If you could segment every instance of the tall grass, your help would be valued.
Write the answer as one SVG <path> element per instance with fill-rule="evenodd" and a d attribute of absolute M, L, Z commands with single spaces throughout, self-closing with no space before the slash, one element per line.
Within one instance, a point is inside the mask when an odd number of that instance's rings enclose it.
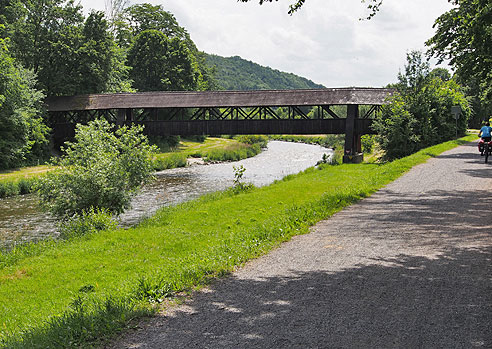
<path fill-rule="evenodd" d="M 30 193 L 33 191 L 38 179 L 34 177 L 30 178 L 27 178 L 0 180 L 0 198 L 4 198 L 13 196 L 17 195 L 21 195 Z"/>
<path fill-rule="evenodd" d="M 158 154 L 156 158 L 153 161 L 153 167 L 155 171 L 159 171 L 174 168 L 181 167 L 185 167 L 187 164 L 187 158 L 186 154 L 180 153 L 170 153 L 166 154 Z"/>
<path fill-rule="evenodd" d="M 179 292 L 188 291 L 228 272 L 249 259 L 259 256 L 294 235 L 306 233 L 310 225 L 369 195 L 414 166 L 461 143 L 454 141 L 425 149 L 411 156 L 387 164 L 347 164 L 334 167 L 321 165 L 317 169 L 311 168 L 298 175 L 292 175 L 269 186 L 251 189 L 246 192 L 226 191 L 205 196 L 197 200 L 160 210 L 151 218 L 134 228 L 109 230 L 89 235 L 75 237 L 68 241 L 46 245 L 38 250 L 25 249 L 23 253 L 12 252 L 17 258 L 8 258 L 8 254 L 1 257 L 0 280 L 0 341 L 6 348 L 33 347 L 51 348 L 88 347 L 110 338 L 133 318 L 152 314 L 153 304 L 157 304 Z"/>
<path fill-rule="evenodd" d="M 238 143 L 227 146 L 221 149 L 213 149 L 208 151 L 204 157 L 205 161 L 237 161 L 251 157 L 256 155 L 261 152 L 261 148 L 259 144 L 251 144 L 253 145 Z"/>

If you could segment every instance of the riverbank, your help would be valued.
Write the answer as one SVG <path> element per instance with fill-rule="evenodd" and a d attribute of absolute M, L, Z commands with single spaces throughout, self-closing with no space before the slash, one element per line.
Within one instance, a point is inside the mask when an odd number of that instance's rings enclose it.
<path fill-rule="evenodd" d="M 202 142 L 183 139 L 176 148 L 170 151 L 158 153 L 153 162 L 154 170 L 156 171 L 187 166 L 189 158 L 202 158 L 204 162 L 221 161 L 235 161 L 258 155 L 261 151 L 261 145 L 256 143 L 250 144 L 245 143 L 232 139 L 209 137 Z M 47 165 L 36 166 L 4 171 L 0 172 L 0 198 L 4 198 L 31 193 L 34 189 L 36 183 L 39 177 L 45 174 L 51 167 Z"/>
<path fill-rule="evenodd" d="M 51 168 L 46 165 L 38 165 L 40 166 L 35 166 L 3 171 L 0 172 L 0 198 L 4 198 L 19 195 L 27 194 L 33 191 L 34 185 L 39 177 L 47 172 Z"/>
<path fill-rule="evenodd" d="M 108 231 L 67 241 L 51 242 L 21 248 L 0 257 L 0 310 L 1 338 L 6 347 L 59 347 L 82 346 L 100 343 L 125 327 L 132 318 L 151 314 L 156 309 L 155 305 L 181 292 L 187 292 L 229 272 L 246 261 L 263 254 L 294 235 L 306 233 L 309 226 L 360 199 L 367 196 L 398 177 L 413 166 L 476 137 L 472 136 L 425 149 L 411 156 L 386 164 L 349 164 L 337 166 L 326 165 L 309 169 L 298 175 L 291 175 L 271 185 L 236 194 L 231 190 L 206 196 L 191 202 L 159 210 L 156 215 L 134 228 Z"/>

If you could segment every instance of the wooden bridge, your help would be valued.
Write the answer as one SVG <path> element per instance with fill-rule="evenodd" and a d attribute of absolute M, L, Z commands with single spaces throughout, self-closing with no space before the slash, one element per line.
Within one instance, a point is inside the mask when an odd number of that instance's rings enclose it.
<path fill-rule="evenodd" d="M 46 100 L 50 123 L 54 131 L 54 139 L 58 144 L 74 135 L 75 124 L 87 122 L 101 116 L 117 124 L 143 124 L 147 135 L 210 135 L 233 134 L 345 134 L 345 152 L 344 161 L 349 162 L 359 159 L 361 151 L 360 138 L 361 134 L 371 134 L 372 116 L 377 113 L 394 90 L 379 88 L 333 88 L 331 89 L 296 90 L 228 91 L 180 92 L 152 92 L 84 95 L 64 97 L 51 97 Z M 346 115 L 339 115 L 332 107 L 339 105 L 346 106 Z"/>

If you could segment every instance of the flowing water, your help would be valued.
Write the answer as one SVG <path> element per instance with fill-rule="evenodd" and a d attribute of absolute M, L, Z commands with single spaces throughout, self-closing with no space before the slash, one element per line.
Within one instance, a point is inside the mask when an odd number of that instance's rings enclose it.
<path fill-rule="evenodd" d="M 132 208 L 119 217 L 121 226 L 132 226 L 142 219 L 153 214 L 159 207 L 175 204 L 196 198 L 204 194 L 225 189 L 233 185 L 234 175 L 233 166 L 243 165 L 246 170 L 243 177 L 243 182 L 252 183 L 257 186 L 267 185 L 290 174 L 294 174 L 314 165 L 322 158 L 323 154 L 331 154 L 331 150 L 320 146 L 274 141 L 268 143 L 267 149 L 255 157 L 236 162 L 193 166 L 162 171 L 156 174 L 156 180 L 142 189 L 132 202 Z M 34 195 L 25 195 L 0 200 L 0 246 L 11 246 L 13 242 L 20 243 L 44 238 L 57 236 L 56 223 L 53 218 L 39 210 L 37 200 Z"/>

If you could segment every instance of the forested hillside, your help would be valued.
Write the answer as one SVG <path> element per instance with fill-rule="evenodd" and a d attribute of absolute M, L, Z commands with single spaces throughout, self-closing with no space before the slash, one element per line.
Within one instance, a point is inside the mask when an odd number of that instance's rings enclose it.
<path fill-rule="evenodd" d="M 216 82 L 219 88 L 226 90 L 287 89 L 300 89 L 321 88 L 325 87 L 309 80 L 291 73 L 286 73 L 248 61 L 237 56 L 225 58 L 220 56 L 207 54 L 206 58 L 206 62 L 209 67 L 215 70 L 215 76 Z"/>

